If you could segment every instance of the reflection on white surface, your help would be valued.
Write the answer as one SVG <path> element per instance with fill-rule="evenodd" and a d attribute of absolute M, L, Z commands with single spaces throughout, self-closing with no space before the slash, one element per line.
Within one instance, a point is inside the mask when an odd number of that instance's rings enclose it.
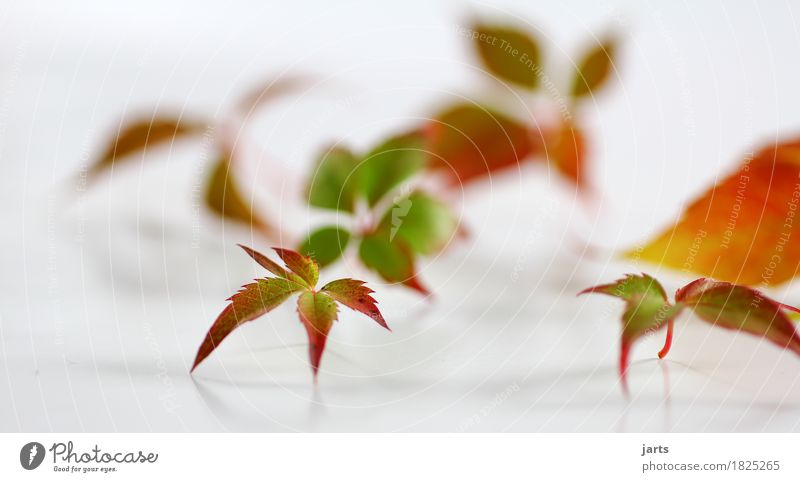
<path fill-rule="evenodd" d="M 322 275 L 324 280 L 346 274 L 371 281 L 392 333 L 345 309 L 333 330 L 316 388 L 307 363 L 305 334 L 289 304 L 236 332 L 190 377 L 187 369 L 204 334 L 232 291 L 260 273 L 234 243 L 267 244 L 196 210 L 192 188 L 202 177 L 202 147 L 188 142 L 155 152 L 148 163 L 119 170 L 79 199 L 72 199 L 73 176 L 88 160 L 119 116 L 157 105 L 219 118 L 237 93 L 267 75 L 287 71 L 325 73 L 346 87 L 324 88 L 276 107 L 252 126 L 245 187 L 271 186 L 261 197 L 290 233 L 302 232 L 310 221 L 299 200 L 302 171 L 321 147 L 341 137 L 360 148 L 426 111 L 435 98 L 479 95 L 481 83 L 452 25 L 466 12 L 456 4 L 419 2 L 392 8 L 354 1 L 336 9 L 239 2 L 228 10 L 213 2 L 143 5 L 128 12 L 48 3 L 3 5 L 0 82 L 1 212 L 0 292 L 0 431 L 273 431 L 277 430 L 386 431 L 795 431 L 800 429 L 800 361 L 757 339 L 711 329 L 682 316 L 671 356 L 658 362 L 659 336 L 636 345 L 629 375 L 631 400 L 623 399 L 616 372 L 621 303 L 602 297 L 574 297 L 581 288 L 646 269 L 672 289 L 688 281 L 680 276 L 582 251 L 581 239 L 600 246 L 628 246 L 670 219 L 690 196 L 734 164 L 753 143 L 800 130 L 797 30 L 787 5 L 772 9 L 705 3 L 696 7 L 615 2 L 601 8 L 591 2 L 535 7 L 526 1 L 474 6 L 474 11 L 512 12 L 536 24 L 566 62 L 580 41 L 610 24 L 628 32 L 622 84 L 592 106 L 595 177 L 605 196 L 596 210 L 586 210 L 540 165 L 468 193 L 459 209 L 472 237 L 420 267 L 436 298 L 426 301 L 399 288 L 385 287 L 347 260 Z M 361 93 L 352 107 L 325 114 L 330 99 L 351 98 Z M 772 293 L 791 304 L 800 301 L 798 290 L 788 285 Z"/>

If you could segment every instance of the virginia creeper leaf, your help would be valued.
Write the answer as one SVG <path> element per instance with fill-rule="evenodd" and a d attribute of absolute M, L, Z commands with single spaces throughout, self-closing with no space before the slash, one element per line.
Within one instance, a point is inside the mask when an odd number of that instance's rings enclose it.
<path fill-rule="evenodd" d="M 365 266 L 375 271 L 386 281 L 392 283 L 401 283 L 424 294 L 430 293 L 417 279 L 413 251 L 402 240 L 390 240 L 390 233 L 384 230 L 378 230 L 364 236 L 359 247 L 359 255 Z"/>
<path fill-rule="evenodd" d="M 335 226 L 327 226 L 318 229 L 311 233 L 300 245 L 299 252 L 314 259 L 318 264 L 322 268 L 332 263 L 340 258 L 347 246 L 351 237 L 350 232 L 345 229 Z"/>
<path fill-rule="evenodd" d="M 337 147 L 327 150 L 318 163 L 309 181 L 307 192 L 308 203 L 312 206 L 323 208 L 343 211 L 353 213 L 355 209 L 355 201 L 357 192 L 358 180 L 356 173 L 359 162 L 349 150 Z"/>
<path fill-rule="evenodd" d="M 318 280 L 319 268 L 316 262 L 310 257 L 301 255 L 301 254 L 292 250 L 280 248 L 272 248 L 284 262 L 289 269 L 303 280 L 307 287 L 311 289 L 315 287 Z"/>
<path fill-rule="evenodd" d="M 305 291 L 299 297 L 297 306 L 301 321 L 306 329 L 309 341 L 309 355 L 312 368 L 315 378 L 317 375 L 319 366 L 329 332 L 337 318 L 338 309 L 333 298 L 326 293 Z"/>
<path fill-rule="evenodd" d="M 192 367 L 192 371 L 236 328 L 245 322 L 250 321 L 270 311 L 280 305 L 292 294 L 302 289 L 301 285 L 285 279 L 268 278 L 258 280 L 254 283 L 246 285 L 237 293 L 229 299 L 230 303 L 217 318 L 206 336 L 199 349 Z"/>
<path fill-rule="evenodd" d="M 445 247 L 456 233 L 458 226 L 458 220 L 446 204 L 420 191 L 416 191 L 406 197 L 400 198 L 387 211 L 381 221 L 381 230 L 389 232 L 390 241 L 397 239 L 403 241 L 416 252 L 422 254 L 429 254 L 439 251 Z"/>
<path fill-rule="evenodd" d="M 273 248 L 293 272 L 289 272 L 253 249 L 241 246 L 247 253 L 262 266 L 281 278 L 259 279 L 245 286 L 229 299 L 230 303 L 218 317 L 207 334 L 197 353 L 192 371 L 236 328 L 245 322 L 250 321 L 274 309 L 294 293 L 300 293 L 297 302 L 297 308 L 301 322 L 306 329 L 309 340 L 309 356 L 315 380 L 328 335 L 338 313 L 337 302 L 365 314 L 387 329 L 389 329 L 372 296 L 373 291 L 365 286 L 364 282 L 347 278 L 327 283 L 320 292 L 315 290 L 317 267 L 314 261 L 294 251 L 278 248 Z M 309 279 L 301 278 L 299 274 Z"/>
<path fill-rule="evenodd" d="M 738 330 L 765 337 L 781 347 L 790 349 L 800 356 L 800 339 L 792 322 L 783 310 L 785 309 L 796 310 L 796 308 L 784 305 L 751 288 L 729 283 L 701 278 L 676 291 L 675 300 L 690 307 L 699 318 L 716 326 L 734 330 Z"/>
<path fill-rule="evenodd" d="M 575 98 L 596 94 L 599 89 L 608 82 L 611 73 L 614 69 L 614 59 L 617 48 L 615 40 L 611 39 L 593 47 L 579 62 L 572 82 L 571 95 Z"/>
<path fill-rule="evenodd" d="M 791 279 L 800 271 L 800 222 L 797 211 L 800 200 L 800 140 L 767 147 L 761 150 L 751 159 L 746 159 L 737 171 L 725 178 L 689 205 L 676 223 L 659 234 L 642 248 L 629 251 L 626 255 L 659 264 L 742 285 L 775 285 Z"/>
<path fill-rule="evenodd" d="M 452 107 L 439 114 L 428 125 L 426 132 L 430 154 L 429 159 L 431 167 L 448 175 L 454 184 L 465 183 L 499 171 L 517 166 L 532 153 L 531 135 L 523 125 L 512 119 L 501 114 L 470 104 L 460 104 Z"/>
<path fill-rule="evenodd" d="M 121 125 L 115 137 L 110 142 L 90 170 L 90 175 L 94 177 L 112 166 L 122 158 L 129 155 L 178 138 L 201 133 L 206 127 L 203 123 L 188 121 L 184 119 L 165 117 L 150 117 L 142 119 L 131 121 Z"/>
<path fill-rule="evenodd" d="M 492 74 L 505 81 L 510 82 L 529 89 L 535 89 L 539 84 L 540 50 L 534 38 L 525 32 L 509 26 L 497 26 L 478 24 L 472 28 L 473 43 L 482 61 Z"/>
<path fill-rule="evenodd" d="M 578 294 L 593 293 L 600 293 L 620 298 L 626 302 L 626 309 L 622 317 L 623 327 L 622 331 L 619 372 L 624 384 L 630 350 L 636 340 L 649 333 L 657 331 L 667 323 L 671 323 L 684 307 L 680 304 L 674 305 L 669 303 L 665 291 L 659 282 L 646 274 L 638 275 L 630 274 L 612 283 L 597 286 L 583 290 Z M 669 347 L 665 346 L 665 350 L 662 350 L 663 356 Z"/>
<path fill-rule="evenodd" d="M 205 200 L 207 207 L 213 212 L 225 219 L 245 224 L 271 238 L 275 234 L 273 227 L 254 212 L 250 202 L 247 202 L 237 186 L 232 172 L 229 156 L 221 156 L 213 167 L 206 187 Z"/>
<path fill-rule="evenodd" d="M 363 281 L 346 278 L 337 280 L 326 284 L 320 291 L 327 294 L 340 303 L 354 310 L 362 313 L 368 316 L 385 328 L 389 328 L 377 307 L 377 302 L 371 295 L 374 291 L 366 286 Z"/>
<path fill-rule="evenodd" d="M 374 206 L 391 190 L 418 172 L 425 166 L 426 160 L 425 141 L 421 134 L 416 132 L 412 132 L 391 138 L 382 143 L 367 154 L 358 169 L 359 175 L 360 190 L 363 192 L 370 207 Z"/>

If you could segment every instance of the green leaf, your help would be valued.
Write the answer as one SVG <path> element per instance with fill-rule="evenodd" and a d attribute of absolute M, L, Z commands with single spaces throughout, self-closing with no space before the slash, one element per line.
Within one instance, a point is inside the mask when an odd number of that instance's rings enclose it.
<path fill-rule="evenodd" d="M 280 266 L 261 253 L 244 245 L 238 244 L 244 251 L 260 265 L 276 276 L 292 281 L 302 286 L 307 285 L 304 279 Z"/>
<path fill-rule="evenodd" d="M 797 311 L 797 309 L 780 303 L 749 287 L 711 280 L 706 278 L 699 278 L 676 292 L 676 301 L 681 302 L 690 307 L 698 317 L 712 325 L 765 337 L 782 348 L 789 348 L 800 356 L 800 339 L 792 322 L 784 311 L 785 309 Z"/>
<path fill-rule="evenodd" d="M 414 132 L 393 137 L 389 139 L 370 151 L 365 157 L 359 169 L 359 176 L 360 190 L 365 196 L 370 207 L 374 206 L 391 190 L 417 173 L 425 166 L 426 160 L 425 140 L 420 133 Z"/>
<path fill-rule="evenodd" d="M 351 213 L 355 212 L 355 203 L 358 185 L 357 170 L 359 162 L 351 152 L 344 148 L 337 147 L 327 150 L 318 163 L 308 183 L 307 192 L 307 197 L 309 205 L 322 208 L 343 211 Z"/>
<path fill-rule="evenodd" d="M 430 254 L 441 250 L 448 244 L 455 234 L 458 228 L 458 220 L 446 204 L 420 191 L 415 191 L 409 196 L 399 199 L 386 212 L 381 222 L 381 229 L 389 232 L 389 240 L 400 239 L 418 253 L 423 254 Z"/>
<path fill-rule="evenodd" d="M 671 324 L 684 307 L 680 304 L 671 305 L 663 288 L 659 282 L 646 274 L 638 275 L 629 275 L 610 284 L 601 285 L 583 290 L 578 294 L 593 293 L 599 293 L 623 299 L 626 303 L 626 309 L 622 317 L 623 327 L 621 339 L 620 364 L 619 368 L 620 376 L 624 383 L 630 349 L 635 341 L 648 333 L 655 332 L 666 324 Z M 671 342 L 671 329 L 665 347 L 659 355 L 663 357 L 668 349 Z"/>
<path fill-rule="evenodd" d="M 429 294 L 428 290 L 418 282 L 416 275 L 413 252 L 405 243 L 399 240 L 390 241 L 388 231 L 378 230 L 363 237 L 359 249 L 359 255 L 365 266 L 375 271 L 386 281 L 390 283 L 401 283 L 424 294 Z"/>
<path fill-rule="evenodd" d="M 270 311 L 285 301 L 292 294 L 304 288 L 300 285 L 285 279 L 268 278 L 258 280 L 254 283 L 246 285 L 238 292 L 229 299 L 230 303 L 217 318 L 207 334 L 199 349 L 192 367 L 192 371 L 209 355 L 213 352 L 226 337 L 236 328 L 245 322 L 250 321 Z"/>
<path fill-rule="evenodd" d="M 578 64 L 572 83 L 571 94 L 573 98 L 579 98 L 587 95 L 596 94 L 599 89 L 607 83 L 611 73 L 614 69 L 614 58 L 616 50 L 616 42 L 613 40 L 608 40 L 596 46 L 586 54 Z"/>
<path fill-rule="evenodd" d="M 527 33 L 510 26 L 495 26 L 478 24 L 473 27 L 472 31 L 473 43 L 480 58 L 490 72 L 504 80 L 529 89 L 534 89 L 539 85 L 540 49 L 534 38 Z"/>
<path fill-rule="evenodd" d="M 313 289 L 318 281 L 319 271 L 319 267 L 315 261 L 311 258 L 303 255 L 295 251 L 287 249 L 274 247 L 273 249 L 284 262 L 289 269 L 295 274 L 301 278 L 308 288 Z"/>
<path fill-rule="evenodd" d="M 329 283 L 324 286 L 321 291 L 328 294 L 337 301 L 356 311 L 360 312 L 368 316 L 388 330 L 389 328 L 377 307 L 377 302 L 371 295 L 374 291 L 366 286 L 363 281 L 348 278 L 346 279 L 340 279 Z"/>
<path fill-rule="evenodd" d="M 309 340 L 309 356 L 313 372 L 316 379 L 321 358 L 324 351 L 328 334 L 337 316 L 338 311 L 334 299 L 326 293 L 303 292 L 299 297 L 297 306 L 301 321 L 306 329 Z"/>
<path fill-rule="evenodd" d="M 298 250 L 301 253 L 314 259 L 321 268 L 326 266 L 339 259 L 347 247 L 351 236 L 349 231 L 336 226 L 327 226 L 318 229 L 311 233 L 301 244 Z"/>
<path fill-rule="evenodd" d="M 272 226 L 255 213 L 251 203 L 246 201 L 236 184 L 232 171 L 229 156 L 223 155 L 217 161 L 212 169 L 211 176 L 206 187 L 205 203 L 210 210 L 224 219 L 244 224 L 262 232 L 267 237 L 271 237 L 275 234 Z"/>

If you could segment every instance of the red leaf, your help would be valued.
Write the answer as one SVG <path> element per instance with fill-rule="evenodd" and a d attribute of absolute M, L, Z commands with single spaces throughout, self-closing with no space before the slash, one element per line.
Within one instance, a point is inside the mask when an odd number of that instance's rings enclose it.
<path fill-rule="evenodd" d="M 304 288 L 290 280 L 270 278 L 268 279 L 259 279 L 254 283 L 246 285 L 237 293 L 229 298 L 230 303 L 217 318 L 207 334 L 199 349 L 192 368 L 192 372 L 235 328 L 246 322 L 250 321 L 270 311 L 281 304 L 292 294 Z"/>
<path fill-rule="evenodd" d="M 316 378 L 321 358 L 324 351 L 328 334 L 337 316 L 338 311 L 334 299 L 326 293 L 308 291 L 301 294 L 298 300 L 298 311 L 301 321 L 305 327 L 309 338 L 309 355 L 314 377 Z"/>
<path fill-rule="evenodd" d="M 276 276 L 293 281 L 301 285 L 306 285 L 305 280 L 293 273 L 280 266 L 261 253 L 244 245 L 238 244 L 244 251 L 260 265 Z"/>
<path fill-rule="evenodd" d="M 362 313 L 368 316 L 385 328 L 390 330 L 379 310 L 376 301 L 370 294 L 375 292 L 366 286 L 364 281 L 348 279 L 340 279 L 329 283 L 324 286 L 321 291 L 328 294 L 337 301 L 354 310 Z"/>

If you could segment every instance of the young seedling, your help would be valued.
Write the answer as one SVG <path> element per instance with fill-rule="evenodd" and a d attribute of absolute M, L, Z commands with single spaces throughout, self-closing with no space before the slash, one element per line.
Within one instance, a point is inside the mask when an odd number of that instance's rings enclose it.
<path fill-rule="evenodd" d="M 589 288 L 578 293 L 599 293 L 623 299 L 626 303 L 626 309 L 622 316 L 622 326 L 619 372 L 624 392 L 628 393 L 626 374 L 630 349 L 635 341 L 645 335 L 657 331 L 667 325 L 666 343 L 658 356 L 663 359 L 670 351 L 675 319 L 684 308 L 692 310 L 700 319 L 718 327 L 750 333 L 765 338 L 779 346 L 800 355 L 800 339 L 791 320 L 786 315 L 785 310 L 800 312 L 797 308 L 782 304 L 749 287 L 703 278 L 699 278 L 676 291 L 674 304 L 670 303 L 664 290 L 659 282 L 647 274 L 637 275 L 630 274 L 612 283 Z"/>
<path fill-rule="evenodd" d="M 230 303 L 217 318 L 208 332 L 199 349 L 191 371 L 210 355 L 231 332 L 244 323 L 255 319 L 276 308 L 293 295 L 298 294 L 297 309 L 300 320 L 307 332 L 309 343 L 309 356 L 315 382 L 328 334 L 338 317 L 338 303 L 369 316 L 385 329 L 390 330 L 377 306 L 377 302 L 370 294 L 374 292 L 361 281 L 348 278 L 333 281 L 316 290 L 319 268 L 315 261 L 292 250 L 273 248 L 287 267 L 282 267 L 262 254 L 250 248 L 240 245 L 256 262 L 275 276 L 258 279 L 253 283 L 243 286 L 241 290 L 229 298 Z"/>

